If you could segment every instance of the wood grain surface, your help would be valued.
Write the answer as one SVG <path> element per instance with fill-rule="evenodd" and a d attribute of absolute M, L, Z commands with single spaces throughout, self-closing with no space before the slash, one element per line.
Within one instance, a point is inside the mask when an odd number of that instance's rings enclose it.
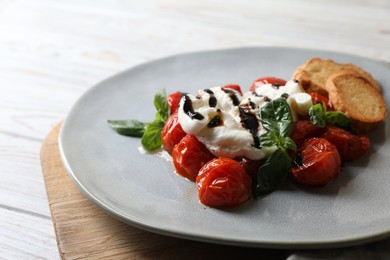
<path fill-rule="evenodd" d="M 58 148 L 58 138 L 59 124 L 49 134 L 42 146 L 41 153 L 41 160 L 51 213 L 60 255 L 64 259 L 99 259 L 103 258 L 128 259 L 257 259 L 261 258 L 274 259 L 284 259 L 290 251 L 282 250 L 258 249 L 211 244 L 169 237 L 152 233 L 133 227 L 114 218 L 97 207 L 86 197 L 79 190 L 68 175 L 62 163 Z"/>

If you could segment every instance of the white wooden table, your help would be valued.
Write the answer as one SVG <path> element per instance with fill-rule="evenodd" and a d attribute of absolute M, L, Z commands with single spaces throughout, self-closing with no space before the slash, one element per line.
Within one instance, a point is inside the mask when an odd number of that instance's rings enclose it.
<path fill-rule="evenodd" d="M 331 0 L 306 1 L 302 0 L 216 0 L 195 0 L 191 1 L 169 0 L 68 1 L 62 0 L 0 0 L 0 245 L 0 258 L 11 259 L 55 259 L 59 258 L 40 165 L 39 153 L 42 141 L 50 130 L 65 117 L 74 103 L 86 90 L 99 81 L 127 68 L 143 62 L 178 53 L 200 50 L 247 46 L 284 46 L 334 50 L 390 62 L 390 0 L 355 0 L 351 1 Z"/>

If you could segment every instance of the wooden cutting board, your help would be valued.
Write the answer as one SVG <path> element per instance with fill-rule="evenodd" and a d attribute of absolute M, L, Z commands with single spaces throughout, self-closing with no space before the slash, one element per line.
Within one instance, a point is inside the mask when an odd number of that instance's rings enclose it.
<path fill-rule="evenodd" d="M 61 160 L 58 147 L 59 124 L 48 135 L 41 148 L 41 160 L 50 209 L 55 230 L 59 253 L 62 259 L 75 259 L 84 258 L 96 259 L 100 258 L 123 259 L 249 259 L 285 259 L 290 251 L 284 250 L 279 250 L 237 247 L 205 243 L 169 237 L 152 233 L 133 227 L 114 218 L 96 206 L 85 196 L 81 193 L 68 175 Z"/>

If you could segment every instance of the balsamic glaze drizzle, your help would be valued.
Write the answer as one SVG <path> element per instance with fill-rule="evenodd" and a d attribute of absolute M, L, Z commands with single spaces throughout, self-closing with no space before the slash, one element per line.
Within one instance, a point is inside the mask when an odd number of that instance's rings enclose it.
<path fill-rule="evenodd" d="M 249 100 L 249 105 L 252 109 L 256 109 L 256 107 L 257 107 L 255 103 Z"/>
<path fill-rule="evenodd" d="M 223 122 L 220 116 L 218 115 L 217 115 L 213 117 L 210 121 L 207 126 L 210 128 L 217 127 L 217 126 L 221 126 L 223 123 Z"/>
<path fill-rule="evenodd" d="M 270 102 L 272 100 L 270 98 L 264 95 L 258 94 L 255 92 L 252 93 L 257 97 L 264 98 L 262 99 L 266 102 Z"/>
<path fill-rule="evenodd" d="M 199 113 L 194 111 L 192 104 L 192 101 L 188 95 L 184 95 L 184 101 L 183 110 L 191 119 L 195 119 L 200 120 L 204 119 L 204 116 Z"/>
<path fill-rule="evenodd" d="M 252 134 L 254 141 L 254 146 L 257 148 L 261 147 L 260 146 L 260 142 L 257 133 L 259 126 L 259 122 L 255 114 L 250 111 L 247 107 L 243 106 L 239 106 L 239 111 L 241 119 L 241 123 L 244 128 L 248 129 L 251 134 Z"/>
<path fill-rule="evenodd" d="M 287 100 L 289 96 L 289 94 L 288 93 L 284 93 L 280 96 Z"/>
<path fill-rule="evenodd" d="M 256 148 L 261 148 L 260 145 L 260 140 L 258 136 L 256 135 L 251 135 L 253 136 L 254 144 L 253 146 Z"/>
<path fill-rule="evenodd" d="M 270 98 L 266 96 L 262 96 L 264 101 L 267 102 L 271 102 L 271 99 Z"/>
<path fill-rule="evenodd" d="M 232 101 L 234 106 L 238 106 L 240 103 L 240 102 L 236 94 L 233 90 L 225 88 L 221 88 L 221 90 L 228 94 Z"/>
<path fill-rule="evenodd" d="M 208 89 L 204 89 L 204 92 L 208 93 L 210 95 L 209 100 L 209 106 L 212 107 L 216 107 L 217 103 L 217 100 L 215 96 L 214 97 L 214 92 L 212 90 Z"/>

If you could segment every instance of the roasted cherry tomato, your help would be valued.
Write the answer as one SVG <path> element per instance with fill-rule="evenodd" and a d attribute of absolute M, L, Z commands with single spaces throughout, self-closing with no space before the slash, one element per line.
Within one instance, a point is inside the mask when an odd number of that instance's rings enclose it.
<path fill-rule="evenodd" d="M 178 117 L 178 113 L 177 111 L 171 115 L 166 122 L 161 134 L 161 137 L 163 146 L 168 153 L 171 154 L 173 149 L 176 144 L 180 142 L 180 141 L 186 134 L 182 128 L 179 122 Z"/>
<path fill-rule="evenodd" d="M 222 87 L 224 88 L 233 89 L 237 91 L 242 95 L 242 92 L 240 86 L 236 84 L 229 84 Z"/>
<path fill-rule="evenodd" d="M 178 108 L 180 101 L 181 98 L 183 94 L 183 93 L 178 91 L 173 93 L 172 93 L 167 96 L 167 100 L 170 107 L 171 114 L 175 113 L 178 109 Z"/>
<path fill-rule="evenodd" d="M 305 139 L 312 137 L 318 137 L 318 135 L 324 130 L 314 125 L 308 120 L 300 120 L 296 122 L 295 121 L 291 137 L 294 141 L 294 142 L 299 143 L 303 141 Z"/>
<path fill-rule="evenodd" d="M 324 186 L 332 180 L 332 179 L 340 174 L 341 161 L 340 156 L 335 145 L 334 145 L 325 139 L 321 138 L 308 138 L 297 148 L 297 152 L 293 166 L 290 171 L 290 174 L 295 181 L 302 184 L 310 186 Z"/>
<path fill-rule="evenodd" d="M 352 161 L 357 159 L 361 157 L 369 151 L 371 147 L 371 143 L 369 138 L 362 134 L 356 135 L 352 133 L 342 129 L 335 126 L 327 126 L 324 133 L 320 136 L 326 139 L 337 147 L 342 161 Z"/>
<path fill-rule="evenodd" d="M 252 84 L 249 91 L 255 91 L 256 88 L 266 84 L 277 84 L 281 86 L 284 86 L 286 83 L 286 81 L 282 79 L 275 77 L 263 77 L 256 79 Z"/>
<path fill-rule="evenodd" d="M 210 153 L 206 147 L 193 135 L 187 135 L 181 139 L 181 140 L 173 149 L 172 154 L 173 162 L 177 173 L 183 176 L 192 181 L 195 181 L 200 169 L 209 161 L 216 157 Z"/>
<path fill-rule="evenodd" d="M 255 160 L 253 160 L 245 158 L 238 159 L 246 171 L 248 175 L 252 177 L 252 179 L 256 178 L 258 170 L 265 162 L 265 159 Z"/>
<path fill-rule="evenodd" d="M 334 109 L 333 105 L 330 100 L 326 97 L 314 92 L 312 92 L 310 93 L 313 104 L 321 103 L 324 102 L 326 106 L 327 111 L 333 111 Z"/>
<path fill-rule="evenodd" d="M 203 204 L 211 207 L 222 208 L 235 206 L 243 203 L 251 197 L 251 179 L 239 162 L 229 158 L 220 157 L 212 160 L 202 167 L 196 180 L 197 187 L 200 201 Z"/>

